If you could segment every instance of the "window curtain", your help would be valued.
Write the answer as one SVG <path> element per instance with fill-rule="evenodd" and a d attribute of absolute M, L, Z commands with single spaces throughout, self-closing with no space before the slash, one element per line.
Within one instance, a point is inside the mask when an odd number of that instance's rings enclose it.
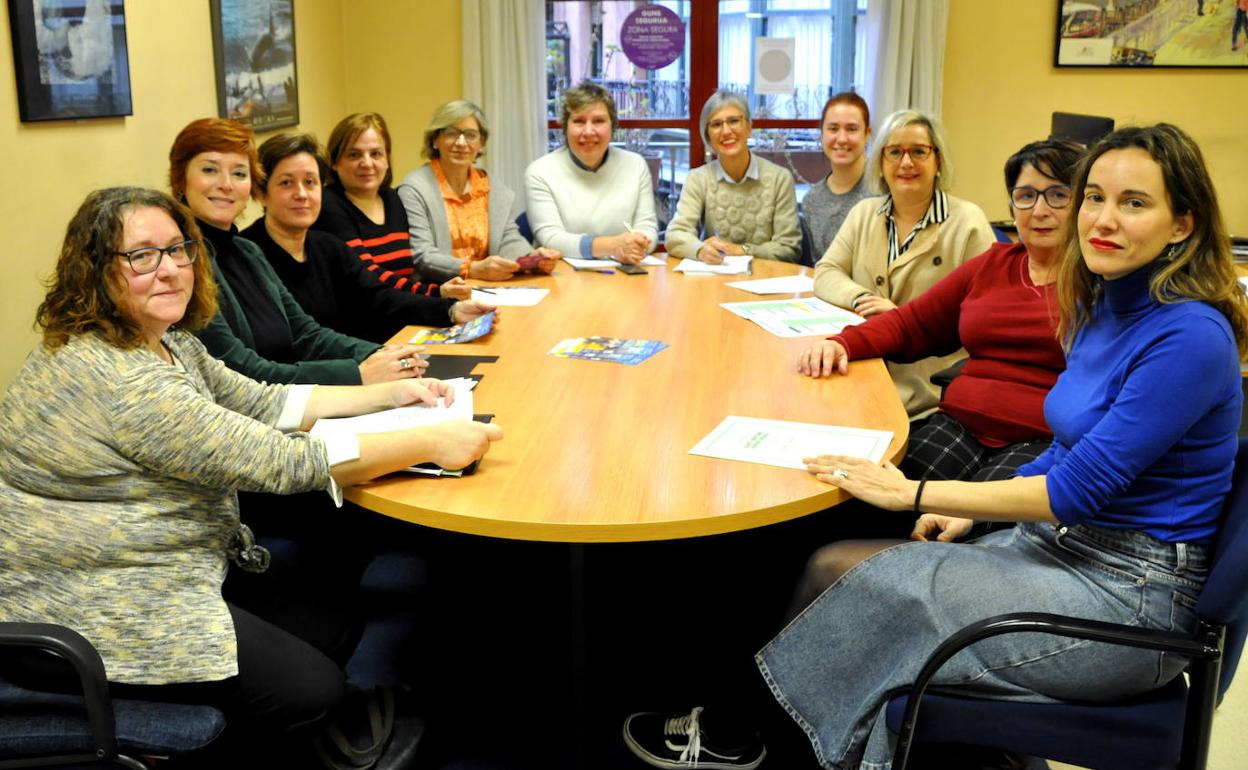
<path fill-rule="evenodd" d="M 464 97 L 482 107 L 492 131 L 481 163 L 489 173 L 523 197 L 525 171 L 529 163 L 544 153 L 546 147 L 545 0 L 462 0 L 463 86 Z"/>
<path fill-rule="evenodd" d="M 944 59 L 949 8 L 949 0 L 871 0 L 868 4 L 866 19 L 868 49 L 875 52 L 866 70 L 864 88 L 866 98 L 874 115 L 880 115 L 879 122 L 886 116 L 900 109 L 911 108 L 939 117 L 941 109 Z"/>

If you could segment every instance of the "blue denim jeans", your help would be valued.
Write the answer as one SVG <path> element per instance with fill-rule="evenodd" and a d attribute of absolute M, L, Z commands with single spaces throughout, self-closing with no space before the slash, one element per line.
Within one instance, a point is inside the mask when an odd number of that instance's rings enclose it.
<path fill-rule="evenodd" d="M 885 550 L 860 563 L 829 588 L 756 656 L 758 666 L 779 702 L 807 733 L 823 768 L 889 769 L 895 738 L 884 724 L 884 706 L 893 695 L 908 688 L 932 650 L 947 637 L 970 623 L 1003 613 L 1025 611 L 1054 613 L 1150 628 L 1190 632 L 1196 624 L 1194 607 L 1208 570 L 1206 545 L 1166 543 L 1138 531 L 1030 523 L 993 533 L 971 543 L 907 543 Z M 981 695 L 1035 702 L 1057 699 L 1107 701 L 1151 690 L 1179 674 L 1184 662 L 1161 653 L 1034 633 L 990 637 L 964 650 L 945 664 L 932 682 Z"/>

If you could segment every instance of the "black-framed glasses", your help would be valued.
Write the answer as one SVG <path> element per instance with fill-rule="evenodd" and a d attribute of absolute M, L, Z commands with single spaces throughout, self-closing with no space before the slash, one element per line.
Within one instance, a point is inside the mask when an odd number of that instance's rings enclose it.
<path fill-rule="evenodd" d="M 915 162 L 923 162 L 936 153 L 936 149 L 933 145 L 925 144 L 917 144 L 908 146 L 896 145 L 886 145 L 882 150 L 883 158 L 887 161 L 894 163 L 899 163 L 906 154 Z"/>
<path fill-rule="evenodd" d="M 116 256 L 125 257 L 133 271 L 137 274 L 144 274 L 153 272 L 157 270 L 164 256 L 168 255 L 175 266 L 182 267 L 189 265 L 194 262 L 199 253 L 200 241 L 189 239 L 163 247 L 143 247 L 124 252 L 117 252 Z"/>
<path fill-rule="evenodd" d="M 1065 208 L 1069 205 L 1072 199 L 1072 190 L 1068 185 L 1050 185 L 1042 190 L 1029 186 L 1017 186 L 1010 189 L 1011 202 L 1016 209 L 1028 210 L 1033 208 L 1042 195 L 1050 208 L 1058 209 Z"/>
<path fill-rule="evenodd" d="M 475 144 L 480 140 L 482 135 L 479 131 L 470 129 L 466 130 L 452 126 L 441 129 L 441 133 L 442 137 L 456 143 L 461 137 L 469 144 Z"/>

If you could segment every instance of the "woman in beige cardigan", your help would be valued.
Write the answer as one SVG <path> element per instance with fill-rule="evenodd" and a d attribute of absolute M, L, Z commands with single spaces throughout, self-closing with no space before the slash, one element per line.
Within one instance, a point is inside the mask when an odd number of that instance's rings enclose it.
<path fill-rule="evenodd" d="M 833 242 L 815 268 L 815 294 L 822 299 L 868 317 L 890 310 L 924 292 L 968 259 L 984 252 L 995 239 L 984 212 L 976 205 L 947 194 L 952 171 L 939 125 L 934 118 L 909 109 L 889 115 L 880 132 L 881 140 L 871 154 L 870 173 L 885 196 L 863 200 L 852 209 Z M 912 420 L 933 412 L 939 400 L 939 390 L 929 382 L 930 375 L 952 364 L 961 355 L 957 353 L 906 364 L 888 363 L 894 384 Z"/>

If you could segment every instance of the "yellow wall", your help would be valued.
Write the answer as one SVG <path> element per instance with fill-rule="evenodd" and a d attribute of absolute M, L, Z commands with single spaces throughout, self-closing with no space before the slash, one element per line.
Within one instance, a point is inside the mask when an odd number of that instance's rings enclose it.
<path fill-rule="evenodd" d="M 1248 112 L 1248 69 L 1170 69 L 1148 70 L 1061 68 L 1052 66 L 1057 0 L 1030 3 L 995 0 L 952 0 L 945 61 L 943 114 L 951 155 L 957 165 L 954 193 L 980 203 L 991 220 L 1009 218 L 1002 171 L 1005 159 L 1026 142 L 1047 136 L 1053 110 L 1113 117 L 1118 124 L 1172 122 L 1189 132 L 1202 147 L 1219 195 L 1224 216 L 1232 233 L 1248 236 L 1248 136 L 1243 119 Z"/>
<path fill-rule="evenodd" d="M 192 119 L 216 114 L 215 78 L 208 3 L 201 0 L 163 0 L 159 2 L 131 2 L 126 5 L 133 116 L 123 118 L 21 124 L 11 50 L 0 53 L 0 145 L 5 148 L 5 182 L 0 193 L 0 229 L 5 257 L 0 264 L 0 381 L 7 384 L 38 337 L 31 330 L 35 310 L 43 295 L 42 282 L 52 271 L 68 219 L 89 190 L 118 184 L 138 184 L 167 189 L 167 150 L 177 132 Z M 318 0 L 296 6 L 296 37 L 302 127 L 317 131 L 331 124 L 344 110 L 344 87 L 339 0 Z M 8 13 L 0 13 L 0 40 L 10 41 Z"/>
<path fill-rule="evenodd" d="M 462 98 L 462 65 L 461 0 L 347 0 L 343 5 L 343 34 L 349 54 L 345 58 L 345 79 L 350 85 L 346 97 L 345 112 L 379 112 L 385 117 L 392 136 L 394 157 L 393 171 L 396 183 L 407 173 L 423 163 L 420 153 L 423 132 L 435 107 L 449 100 Z M 321 140 L 326 140 L 331 126 L 327 126 Z"/>

